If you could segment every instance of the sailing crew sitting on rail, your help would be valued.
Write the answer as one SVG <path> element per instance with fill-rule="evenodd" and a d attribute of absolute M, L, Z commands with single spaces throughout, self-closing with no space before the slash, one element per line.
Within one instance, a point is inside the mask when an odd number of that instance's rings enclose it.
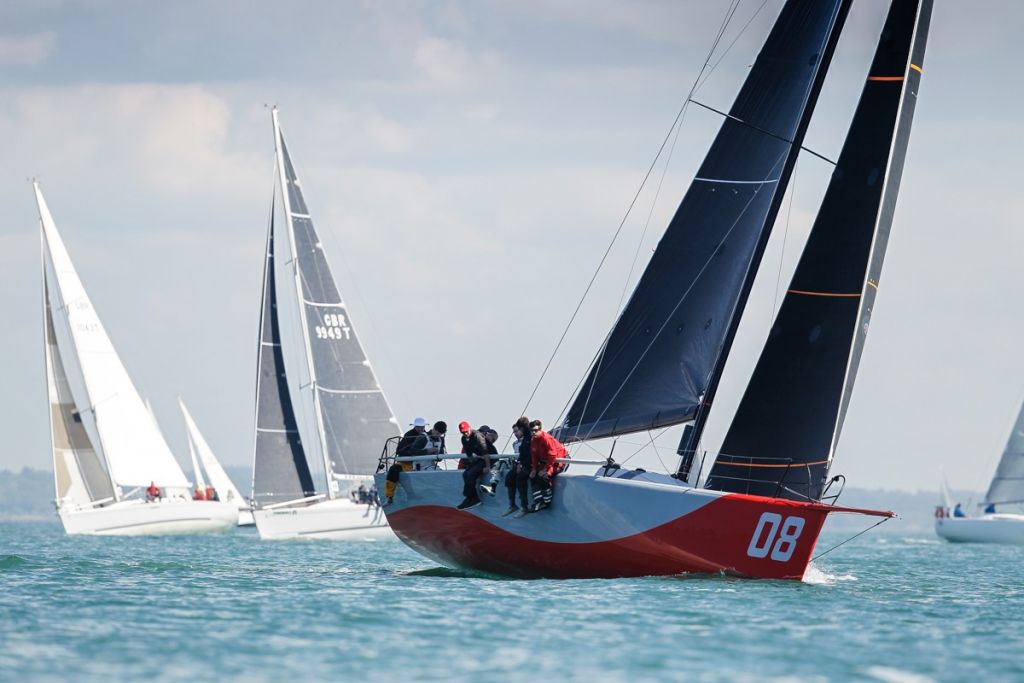
<path fill-rule="evenodd" d="M 161 498 L 162 494 L 160 488 L 156 486 L 153 480 L 150 485 L 146 490 L 146 498 L 147 502 L 155 501 Z"/>
<path fill-rule="evenodd" d="M 495 443 L 499 436 L 496 430 L 486 425 L 482 425 L 478 430 L 484 436 L 487 447 L 487 455 L 498 455 L 498 451 Z M 485 480 L 486 483 L 481 483 L 480 488 L 491 495 L 495 495 L 497 485 L 496 478 L 496 473 L 492 472 L 489 480 Z M 495 464 L 497 469 L 498 463 L 492 460 Z"/>
<path fill-rule="evenodd" d="M 206 495 L 206 500 L 211 501 L 219 501 L 219 496 L 215 488 L 211 486 L 207 486 L 205 493 Z"/>
<path fill-rule="evenodd" d="M 954 508 L 952 517 L 961 518 L 967 517 L 961 508 L 961 504 L 957 503 Z"/>
<path fill-rule="evenodd" d="M 473 430 L 467 421 L 463 421 L 458 424 L 462 437 L 462 453 L 466 456 L 467 464 L 463 473 L 464 484 L 463 489 L 464 500 L 458 505 L 457 509 L 467 509 L 475 506 L 481 503 L 477 490 L 477 484 L 479 479 L 489 474 L 491 469 L 491 461 L 485 436 L 479 430 Z"/>
<path fill-rule="evenodd" d="M 429 438 L 426 433 L 427 421 L 422 417 L 416 417 L 411 425 L 412 429 L 406 432 L 398 443 L 395 454 L 400 457 L 429 454 L 431 447 Z M 418 469 L 413 462 L 400 461 L 394 463 L 389 469 L 386 476 L 385 499 L 384 506 L 390 505 L 393 501 L 393 497 L 402 472 Z"/>
<path fill-rule="evenodd" d="M 509 506 L 502 516 L 507 516 L 513 514 L 516 519 L 525 515 L 531 506 L 528 495 L 529 475 L 532 466 L 531 451 L 531 435 L 528 417 L 522 416 L 511 426 L 515 437 L 514 452 L 518 454 L 518 458 L 512 462 L 510 468 L 505 477 L 505 485 L 508 491 L 509 499 Z M 517 507 L 515 498 L 518 490 L 522 508 Z"/>
<path fill-rule="evenodd" d="M 438 455 L 447 453 L 446 448 L 445 438 L 447 430 L 447 425 L 445 421 L 436 421 L 428 435 L 431 440 L 431 446 L 435 448 Z"/>
<path fill-rule="evenodd" d="M 531 511 L 536 512 L 550 507 L 553 497 L 553 478 L 565 468 L 557 459 L 567 457 L 567 452 L 563 445 L 548 433 L 543 431 L 541 420 L 533 420 L 529 424 L 532 433 L 531 446 L 531 452 L 532 462 L 530 476 L 533 486 L 534 505 Z"/>
<path fill-rule="evenodd" d="M 192 499 L 196 501 L 201 501 L 206 500 L 206 495 L 204 489 L 197 484 L 194 490 Z"/>
<path fill-rule="evenodd" d="M 443 421 L 437 421 L 427 433 L 428 442 L 426 450 L 424 454 L 432 454 L 440 456 L 446 453 L 445 442 L 445 437 L 447 429 L 447 424 Z M 425 462 L 417 463 L 417 469 L 424 470 L 437 470 L 439 459 L 432 462 Z"/>
<path fill-rule="evenodd" d="M 996 510 L 994 503 L 990 503 L 985 506 L 983 513 L 985 514 L 995 514 Z"/>

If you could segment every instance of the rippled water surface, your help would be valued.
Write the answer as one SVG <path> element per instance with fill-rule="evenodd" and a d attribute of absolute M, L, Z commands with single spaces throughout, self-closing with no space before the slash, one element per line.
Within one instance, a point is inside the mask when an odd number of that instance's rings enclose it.
<path fill-rule="evenodd" d="M 0 679 L 106 681 L 144 678 L 151 681 L 238 680 L 525 681 L 808 680 L 1024 680 L 1024 547 L 947 545 L 929 535 L 874 531 L 819 560 L 804 583 L 697 577 L 561 581 L 491 580 L 441 569 L 396 541 L 349 543 L 315 542 L 262 542 L 248 529 L 219 537 L 115 538 L 66 537 L 58 523 L 0 521 Z M 818 547 L 825 548 L 850 534 L 833 531 L 823 535 Z"/>

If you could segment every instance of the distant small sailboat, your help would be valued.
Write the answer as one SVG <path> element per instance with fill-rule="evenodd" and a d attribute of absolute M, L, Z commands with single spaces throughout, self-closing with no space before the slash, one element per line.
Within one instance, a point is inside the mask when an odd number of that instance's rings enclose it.
<path fill-rule="evenodd" d="M 240 493 L 215 456 L 212 450 L 198 428 L 182 399 L 179 398 L 179 406 L 185 421 L 190 454 L 196 479 L 196 486 L 203 490 L 207 487 L 206 477 L 209 479 L 209 485 L 216 491 L 220 501 L 233 504 L 238 508 L 238 526 L 250 526 L 255 523 L 250 504 Z M 203 475 L 203 468 L 206 472 L 205 479 Z"/>
<path fill-rule="evenodd" d="M 317 538 L 354 539 L 392 535 L 379 505 L 358 502 L 358 489 L 370 490 L 382 443 L 399 434 L 397 423 L 358 339 L 327 262 L 319 236 L 315 230 L 274 109 L 272 113 L 276 160 L 291 259 L 287 265 L 293 276 L 286 279 L 281 289 L 295 298 L 299 330 L 283 339 L 278 308 L 273 207 L 266 244 L 257 374 L 253 485 L 254 518 L 261 538 Z M 285 366 L 285 349 L 297 335 L 303 360 L 293 378 Z M 325 485 L 317 491 L 307 457 L 320 455 Z M 302 424 L 313 428 L 306 439 L 301 438 L 296 408 L 307 418 Z M 303 400 L 293 407 L 292 391 Z"/>
<path fill-rule="evenodd" d="M 57 511 L 67 534 L 126 535 L 219 532 L 237 524 L 237 510 L 227 503 L 191 501 L 186 478 L 124 368 L 85 291 L 55 225 L 37 182 L 33 184 L 41 220 L 45 353 Z M 160 496 L 148 496 L 146 490 L 153 484 L 160 489 Z"/>
<path fill-rule="evenodd" d="M 969 511 L 964 511 L 961 503 L 953 504 L 944 478 L 941 487 L 942 502 L 935 510 L 935 531 L 941 537 L 952 542 L 967 542 L 1013 544 L 1024 544 L 1024 515 L 1019 511 L 1024 510 L 1024 405 L 1022 405 L 1015 424 L 1011 432 L 985 498 L 979 505 L 982 514 L 973 514 Z M 1010 506 L 1019 512 L 1000 512 L 999 509 Z"/>

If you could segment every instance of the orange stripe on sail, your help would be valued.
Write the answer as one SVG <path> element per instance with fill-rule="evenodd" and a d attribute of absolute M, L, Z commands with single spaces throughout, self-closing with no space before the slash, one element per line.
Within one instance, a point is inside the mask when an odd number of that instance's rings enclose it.
<path fill-rule="evenodd" d="M 869 76 L 867 81 L 890 82 L 899 82 L 904 80 L 904 76 Z"/>
<path fill-rule="evenodd" d="M 877 290 L 878 286 L 876 282 L 870 279 L 868 280 L 867 281 L 867 285 L 868 285 Z"/>
<path fill-rule="evenodd" d="M 911 63 L 910 67 L 918 72 L 923 74 L 923 69 L 919 66 L 915 64 Z"/>
<path fill-rule="evenodd" d="M 790 289 L 788 293 L 812 296 L 828 297 L 851 298 L 856 298 L 862 295 L 859 293 L 838 293 L 818 292 Z"/>
<path fill-rule="evenodd" d="M 742 467 L 765 468 L 779 468 L 800 467 L 805 466 L 827 464 L 828 460 L 802 463 L 772 464 L 757 464 L 733 461 L 723 460 L 720 457 L 715 464 L 733 465 Z"/>

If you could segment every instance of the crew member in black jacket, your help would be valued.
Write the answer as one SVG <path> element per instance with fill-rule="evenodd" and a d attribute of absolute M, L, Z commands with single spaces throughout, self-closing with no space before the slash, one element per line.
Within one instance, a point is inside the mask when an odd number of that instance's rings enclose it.
<path fill-rule="evenodd" d="M 472 428 L 469 422 L 463 420 L 459 425 L 459 429 L 462 435 L 462 453 L 468 461 L 463 473 L 464 485 L 463 490 L 464 500 L 458 505 L 457 509 L 467 509 L 480 504 L 477 488 L 478 479 L 490 473 L 491 463 L 487 441 L 483 434 Z"/>

